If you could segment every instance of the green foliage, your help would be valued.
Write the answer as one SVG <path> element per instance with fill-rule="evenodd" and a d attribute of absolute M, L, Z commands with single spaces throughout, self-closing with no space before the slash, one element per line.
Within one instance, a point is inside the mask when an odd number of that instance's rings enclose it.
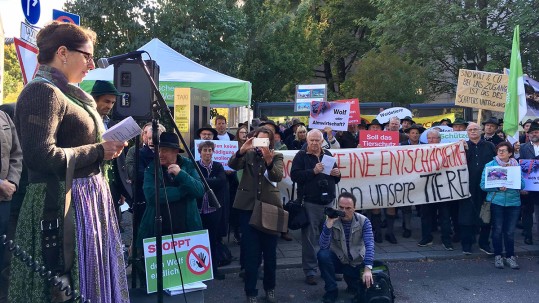
<path fill-rule="evenodd" d="M 329 91 L 337 96 L 343 96 L 338 89 L 340 84 L 345 81 L 356 59 L 361 57 L 373 47 L 372 42 L 369 41 L 370 30 L 367 25 L 366 20 L 373 20 L 376 16 L 377 12 L 375 8 L 371 5 L 369 0 L 327 0 L 317 9 L 319 16 L 318 18 L 321 30 L 321 53 L 323 57 L 323 62 L 322 69 L 317 75 L 324 78 L 328 84 Z"/>
<path fill-rule="evenodd" d="M 502 73 L 502 68 L 509 66 L 513 30 L 516 24 L 521 24 L 521 45 L 524 68 L 529 73 L 535 74 L 539 71 L 537 67 L 538 50 L 537 33 L 539 29 L 536 12 L 530 8 L 538 5 L 538 0 L 516 1 L 497 0 L 493 1 L 419 0 L 415 1 L 401 0 L 372 0 L 373 5 L 379 9 L 380 13 L 375 21 L 369 23 L 373 32 L 372 39 L 379 45 L 394 45 L 405 54 L 413 58 L 430 70 L 430 83 L 436 92 L 450 92 L 454 90 L 459 68 L 466 68 Z"/>
<path fill-rule="evenodd" d="M 245 32 L 246 24 L 244 15 L 240 8 L 235 5 L 230 1 L 220 0 L 185 0 L 181 1 L 157 0 L 157 8 L 147 16 L 146 24 L 151 35 L 160 39 L 165 43 L 189 58 L 208 67 L 234 76 L 238 74 L 238 64 L 243 58 L 245 51 Z"/>
<path fill-rule="evenodd" d="M 19 94 L 23 87 L 23 81 L 19 63 L 17 58 L 15 49 L 14 44 L 8 45 L 4 44 L 4 58 L 3 87 L 3 91 L 4 103 L 10 103 L 15 102 Z"/>
<path fill-rule="evenodd" d="M 160 0 L 149 1 L 127 0 L 109 0 L 105 1 L 85 0 L 67 0 L 66 9 L 77 14 L 81 15 L 82 25 L 89 27 L 98 33 L 98 42 L 96 46 L 96 57 L 115 55 L 134 50 L 143 45 L 153 38 L 158 38 L 166 44 L 191 59 L 210 68 L 233 75 L 237 74 L 237 64 L 243 56 L 244 51 L 244 40 L 245 20 L 240 8 L 231 4 L 231 0 L 188 0 L 182 1 Z"/>
<path fill-rule="evenodd" d="M 68 0 L 65 4 L 65 9 L 70 12 L 77 14 L 81 16 L 81 25 L 90 28 L 96 32 L 98 36 L 98 40 L 95 48 L 94 55 L 96 58 L 103 57 L 107 57 L 135 50 L 151 39 L 147 29 L 143 24 L 146 15 L 151 8 L 146 1 L 130 0 Z"/>
<path fill-rule="evenodd" d="M 253 86 L 253 100 L 264 102 L 273 101 L 281 101 L 293 99 L 295 89 L 295 85 L 310 82 L 313 75 L 313 67 L 319 64 L 321 58 L 319 50 L 320 46 L 319 30 L 317 22 L 313 18 L 313 10 L 315 1 L 303 1 L 299 4 L 295 1 L 279 1 L 267 0 L 263 1 L 251 0 L 246 0 L 243 9 L 247 18 L 247 22 L 250 26 L 247 32 L 247 53 L 240 69 L 240 76 L 252 82 Z"/>
<path fill-rule="evenodd" d="M 423 103 L 429 96 L 427 74 L 424 68 L 410 61 L 404 59 L 394 48 L 387 46 L 382 46 L 380 51 L 372 50 L 367 53 L 361 60 L 357 61 L 354 67 L 357 70 L 347 79 L 342 88 L 344 95 L 350 98 L 357 97 L 363 102 L 393 102 L 402 106 L 412 103 Z"/>

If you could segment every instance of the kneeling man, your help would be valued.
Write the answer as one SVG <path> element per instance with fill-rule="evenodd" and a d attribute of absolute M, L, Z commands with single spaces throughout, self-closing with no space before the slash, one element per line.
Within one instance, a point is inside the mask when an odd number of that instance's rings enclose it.
<path fill-rule="evenodd" d="M 374 240 L 371 223 L 368 218 L 355 212 L 356 199 L 354 195 L 344 191 L 338 198 L 338 209 L 344 212 L 345 216 L 343 217 L 332 218 L 328 217 L 324 223 L 322 232 L 319 239 L 320 250 L 317 255 L 321 276 L 325 282 L 325 294 L 322 302 L 331 303 L 335 302 L 338 296 L 338 290 L 335 277 L 335 273 L 342 273 L 348 286 L 348 291 L 361 294 L 364 289 L 363 283 L 367 288 L 372 285 L 373 281 L 371 270 L 373 265 L 374 257 Z"/>

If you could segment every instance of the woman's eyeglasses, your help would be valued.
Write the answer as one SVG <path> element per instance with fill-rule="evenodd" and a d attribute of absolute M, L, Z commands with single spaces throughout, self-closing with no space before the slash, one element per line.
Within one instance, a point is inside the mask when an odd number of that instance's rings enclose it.
<path fill-rule="evenodd" d="M 83 54 L 87 62 L 88 63 L 89 63 L 94 60 L 94 59 L 93 55 L 87 52 L 77 49 L 69 49 L 68 47 L 68 50 L 77 52 Z"/>

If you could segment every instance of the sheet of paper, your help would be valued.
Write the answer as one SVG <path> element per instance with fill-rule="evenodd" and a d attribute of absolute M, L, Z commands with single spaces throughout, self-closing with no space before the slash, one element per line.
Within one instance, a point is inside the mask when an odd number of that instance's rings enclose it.
<path fill-rule="evenodd" d="M 102 137 L 104 141 L 118 141 L 120 142 L 127 141 L 135 137 L 141 133 L 141 129 L 132 117 L 127 117 L 112 127 L 108 129 L 105 133 L 103 133 Z"/>
<path fill-rule="evenodd" d="M 207 289 L 207 285 L 202 282 L 192 282 L 194 283 L 184 284 L 185 293 L 187 293 L 195 291 Z M 165 290 L 166 293 L 171 296 L 180 294 L 184 293 L 181 286 L 178 287 L 170 288 Z"/>
<path fill-rule="evenodd" d="M 521 189 L 521 166 L 510 166 L 506 167 L 496 166 L 491 166 L 485 168 L 485 188 L 494 188 L 505 187 L 513 189 Z"/>
<path fill-rule="evenodd" d="M 264 177 L 271 183 L 273 187 L 277 187 L 277 182 L 274 182 L 269 179 L 268 171 L 266 170 L 264 174 Z"/>
<path fill-rule="evenodd" d="M 324 155 L 321 161 L 321 164 L 322 162 L 324 166 L 324 170 L 321 172 L 328 175 L 330 175 L 332 169 L 336 161 L 336 158 L 326 155 Z"/>

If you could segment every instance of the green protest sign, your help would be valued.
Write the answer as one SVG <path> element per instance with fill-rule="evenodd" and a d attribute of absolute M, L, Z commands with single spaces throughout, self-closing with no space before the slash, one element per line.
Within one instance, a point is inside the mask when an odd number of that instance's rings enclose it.
<path fill-rule="evenodd" d="M 180 271 L 181 270 L 184 284 L 209 280 L 213 278 L 212 264 L 208 234 L 207 230 L 199 231 L 163 236 L 162 246 L 163 250 L 163 288 L 166 289 L 181 286 Z M 156 254 L 156 238 L 149 238 L 143 240 L 146 273 L 147 293 L 152 293 L 157 291 Z"/>

